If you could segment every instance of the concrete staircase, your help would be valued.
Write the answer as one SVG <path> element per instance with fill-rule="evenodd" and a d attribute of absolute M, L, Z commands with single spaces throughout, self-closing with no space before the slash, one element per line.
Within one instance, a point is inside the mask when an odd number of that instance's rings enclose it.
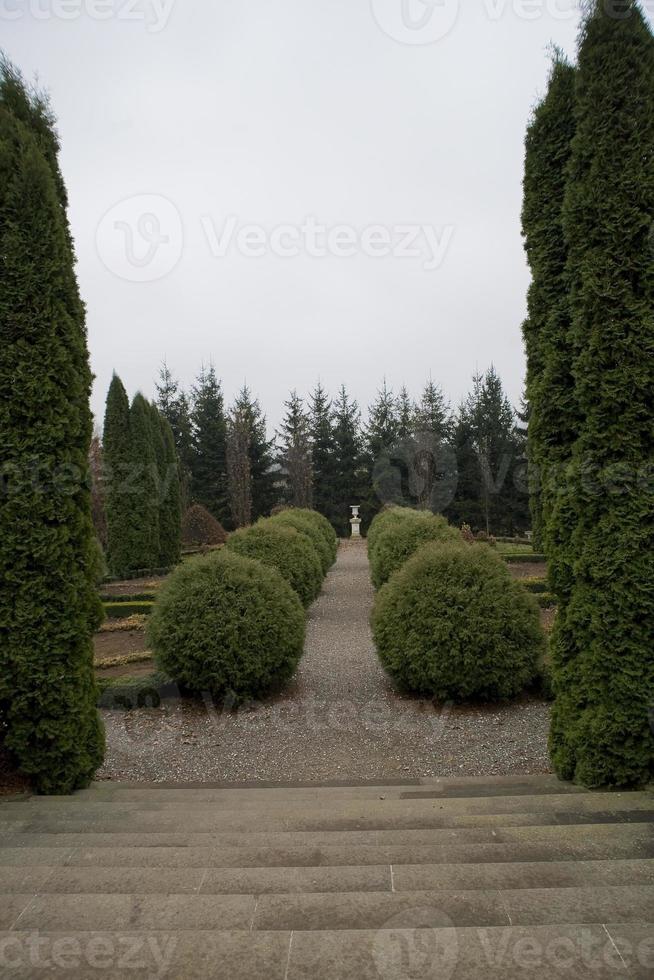
<path fill-rule="evenodd" d="M 429 780 L 391 785 L 238 787 L 99 783 L 73 797 L 12 799 L 0 804 L 0 977 L 146 977 L 290 980 L 466 980 L 501 978 L 653 978 L 654 974 L 654 813 L 652 794 L 586 793 L 548 776 Z"/>

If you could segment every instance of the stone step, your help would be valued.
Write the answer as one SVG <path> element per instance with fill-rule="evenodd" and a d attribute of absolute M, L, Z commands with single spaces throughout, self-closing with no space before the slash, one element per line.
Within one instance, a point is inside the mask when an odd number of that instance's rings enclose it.
<path fill-rule="evenodd" d="M 629 922 L 654 923 L 654 885 L 596 886 L 595 887 L 504 890 L 451 890 L 408 892 L 383 891 L 247 895 L 180 893 L 58 893 L 55 902 L 50 894 L 0 894 L 0 927 L 41 930 L 155 930 L 216 929 L 276 931 L 370 930 L 387 928 L 390 921 L 401 918 L 403 927 L 415 929 L 531 925 L 564 925 L 574 919 L 576 923 Z"/>
<path fill-rule="evenodd" d="M 49 847 L 138 846 L 215 847 L 268 847 L 301 846 L 306 848 L 365 845 L 388 846 L 415 844 L 438 845 L 555 842 L 570 842 L 587 839 L 590 835 L 594 841 L 642 839 L 652 833 L 651 822 L 610 822 L 574 824 L 543 824 L 507 826 L 502 823 L 479 827 L 463 827 L 398 830 L 244 833 L 228 832 L 185 834 L 152 834 L 145 830 L 130 833 L 123 830 L 124 822 L 116 824 L 120 830 L 103 834 L 96 832 L 97 822 L 88 823 L 88 831 L 71 832 L 70 821 L 41 821 L 42 825 L 51 829 L 40 833 L 36 830 L 38 822 L 34 819 L 29 833 L 24 830 L 6 831 L 0 835 L 0 846 L 17 847 Z M 62 833 L 56 833 L 52 824 L 62 827 Z"/>
<path fill-rule="evenodd" d="M 42 930 L 36 938 L 32 931 L 0 932 L 0 943 L 11 966 L 6 975 L 23 979 L 43 975 L 82 980 L 98 975 L 105 980 L 151 980 L 156 977 L 222 980 L 407 980 L 407 976 L 435 980 L 597 980 L 651 980 L 654 964 L 650 925 L 614 923 L 548 926 L 420 929 L 403 928 L 401 922 L 382 930 L 300 932 L 178 931 L 171 933 L 152 931 L 146 936 L 132 930 L 113 932 Z"/>
<path fill-rule="evenodd" d="M 620 860 L 616 861 L 584 861 L 487 864 L 398 865 L 321 867 L 179 868 L 34 866 L 20 867 L 3 867 L 1 889 L 7 895 L 29 892 L 45 894 L 127 893 L 136 895 L 161 893 L 200 894 L 280 894 L 350 892 L 419 892 L 461 889 L 468 890 L 570 888 L 581 888 L 594 886 L 649 885 L 654 881 L 654 860 Z"/>
<path fill-rule="evenodd" d="M 187 784 L 96 782 L 89 788 L 76 793 L 74 799 L 97 799 L 119 801 L 137 801 L 141 800 L 195 802 L 220 802 L 226 799 L 244 801 L 266 800 L 271 802 L 281 798 L 285 801 L 337 799 L 374 799 L 381 794 L 391 799 L 429 798 L 433 795 L 445 798 L 463 798 L 475 796 L 540 795 L 579 793 L 581 788 L 561 781 L 551 773 L 541 775 L 456 777 L 398 781 L 390 784 L 374 782 L 322 784 L 216 783 L 191 783 Z M 49 799 L 70 799 L 70 797 L 50 797 Z"/>
<path fill-rule="evenodd" d="M 14 867 L 39 865 L 70 866 L 179 868 L 216 867 L 290 867 L 448 864 L 635 859 L 650 859 L 654 857 L 654 842 L 649 825 L 624 825 L 616 836 L 585 836 L 577 839 L 541 840 L 529 842 L 434 845 L 426 844 L 383 845 L 355 844 L 308 846 L 168 847 L 145 846 L 122 848 L 80 846 L 70 850 L 60 847 L 3 847 L 0 851 L 0 864 Z"/>

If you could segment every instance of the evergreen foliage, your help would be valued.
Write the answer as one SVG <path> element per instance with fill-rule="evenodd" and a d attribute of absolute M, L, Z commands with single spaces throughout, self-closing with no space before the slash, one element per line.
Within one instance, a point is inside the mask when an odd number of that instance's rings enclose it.
<path fill-rule="evenodd" d="M 127 393 L 119 377 L 114 372 L 107 396 L 103 435 L 103 452 L 106 482 L 107 548 L 107 562 L 112 575 L 119 576 L 133 568 L 142 566 L 132 564 L 134 557 L 130 539 L 132 458 L 130 452 L 130 408 Z"/>
<path fill-rule="evenodd" d="M 202 370 L 193 389 L 191 417 L 192 429 L 191 490 L 193 502 L 202 504 L 226 527 L 230 521 L 227 476 L 226 453 L 227 426 L 224 408 L 222 391 L 213 366 Z"/>
<path fill-rule="evenodd" d="M 276 570 L 225 549 L 215 553 L 195 558 L 178 568 L 161 588 L 147 627 L 147 636 L 160 667 L 169 676 L 189 690 L 219 698 L 228 697 L 237 701 L 260 696 L 281 685 L 291 677 L 302 654 L 305 630 L 304 612 L 298 596 Z"/>
<path fill-rule="evenodd" d="M 299 532 L 305 535 L 311 540 L 320 560 L 323 576 L 327 573 L 334 560 L 334 552 L 325 539 L 324 532 L 312 519 L 308 518 L 304 510 L 290 508 L 279 511 L 271 520 L 280 525 L 293 527 Z"/>
<path fill-rule="evenodd" d="M 159 516 L 159 477 L 155 444 L 155 435 L 160 431 L 153 423 L 152 407 L 141 393 L 137 393 L 132 401 L 129 418 L 129 447 L 130 471 L 129 500 L 130 504 L 129 521 L 129 538 L 130 570 L 159 567 L 160 539 Z"/>
<path fill-rule="evenodd" d="M 250 428 L 247 416 L 241 408 L 235 408 L 228 418 L 227 447 L 227 476 L 232 523 L 235 528 L 245 527 L 251 523 L 252 511 L 252 479 L 250 459 Z"/>
<path fill-rule="evenodd" d="M 357 402 L 349 398 L 345 386 L 341 386 L 334 405 L 333 429 L 334 469 L 332 489 L 333 501 L 331 520 L 338 535 L 344 537 L 349 534 L 350 507 L 361 503 L 363 487 L 362 483 L 365 470 L 362 454 L 361 421 L 359 408 Z"/>
<path fill-rule="evenodd" d="M 425 544 L 404 564 L 377 595 L 372 616 L 373 636 L 383 665 L 395 682 L 403 689 L 442 701 L 474 699 L 494 700 L 515 697 L 536 677 L 545 646 L 536 601 L 512 577 L 502 560 L 486 545 L 469 545 L 454 543 Z"/>
<path fill-rule="evenodd" d="M 67 793 L 88 784 L 103 758 L 104 740 L 96 705 L 91 634 L 102 618 L 93 579 L 98 564 L 91 517 L 88 458 L 92 429 L 89 402 L 91 383 L 83 309 L 74 272 L 74 256 L 66 215 L 66 196 L 57 161 L 58 143 L 47 101 L 27 90 L 17 72 L 4 62 L 0 66 L 0 441 L 3 458 L 3 490 L 0 508 L 0 711 L 6 730 L 5 745 L 39 793 Z"/>
<path fill-rule="evenodd" d="M 370 557 L 371 579 L 377 590 L 421 547 L 428 542 L 460 542 L 460 534 L 440 515 L 421 513 L 412 518 L 396 519 L 388 522 L 375 541 Z"/>
<path fill-rule="evenodd" d="M 159 566 L 171 568 L 179 562 L 181 553 L 181 488 L 179 464 L 172 428 L 164 416 L 153 405 L 154 423 L 159 428 L 160 438 L 159 489 Z"/>
<path fill-rule="evenodd" d="M 260 520 L 257 524 L 240 530 L 230 535 L 226 544 L 227 549 L 249 558 L 260 560 L 265 565 L 275 568 L 294 590 L 305 607 L 311 604 L 319 594 L 323 578 L 322 568 L 317 551 L 309 538 L 292 527 L 277 523 L 271 518 Z"/>
<path fill-rule="evenodd" d="M 249 433 L 249 452 L 252 505 L 252 519 L 255 520 L 262 516 L 268 516 L 275 505 L 276 498 L 273 446 L 275 440 L 267 438 L 266 419 L 258 400 L 253 398 L 248 386 L 244 386 L 237 397 L 232 410 L 234 414 L 238 412 L 242 417 Z"/>
<path fill-rule="evenodd" d="M 200 504 L 194 504 L 184 512 L 182 523 L 182 541 L 186 547 L 208 547 L 223 544 L 227 539 L 227 535 L 221 524 Z"/>
<path fill-rule="evenodd" d="M 637 2 L 605 0 L 589 6 L 581 35 L 576 83 L 576 123 L 563 210 L 563 223 L 568 251 L 573 369 L 578 427 L 560 505 L 549 517 L 546 544 L 560 569 L 571 569 L 569 584 L 556 577 L 552 583 L 562 601 L 553 642 L 553 686 L 555 695 L 550 742 L 552 760 L 559 775 L 588 786 L 643 784 L 652 776 L 654 745 L 649 715 L 654 687 L 654 647 L 652 643 L 654 558 L 652 459 L 653 450 L 652 395 L 654 388 L 654 251 L 652 247 L 652 218 L 654 210 L 654 38 Z"/>
<path fill-rule="evenodd" d="M 322 385 L 318 383 L 310 397 L 308 417 L 309 421 L 309 435 L 311 444 L 312 498 L 313 505 L 317 511 L 333 522 L 339 518 L 339 500 L 334 494 L 335 464 L 334 420 L 331 401 Z"/>
<path fill-rule="evenodd" d="M 563 228 L 563 204 L 572 140 L 575 130 L 575 70 L 559 52 L 555 52 L 546 97 L 536 106 L 526 137 L 524 188 L 522 222 L 525 247 L 532 275 L 528 296 L 528 315 L 523 327 L 527 365 L 526 395 L 530 406 L 528 450 L 532 479 L 531 508 L 534 543 L 537 548 L 543 547 L 545 529 L 556 495 L 557 472 L 568 459 L 577 428 L 577 409 L 574 392 L 566 263 L 567 249 Z"/>
<path fill-rule="evenodd" d="M 284 491 L 284 502 L 294 507 L 305 508 L 312 508 L 312 452 L 309 422 L 302 400 L 296 392 L 292 390 L 289 400 L 285 402 L 286 414 L 282 422 L 278 435 L 280 446 L 279 463 L 285 480 Z"/>

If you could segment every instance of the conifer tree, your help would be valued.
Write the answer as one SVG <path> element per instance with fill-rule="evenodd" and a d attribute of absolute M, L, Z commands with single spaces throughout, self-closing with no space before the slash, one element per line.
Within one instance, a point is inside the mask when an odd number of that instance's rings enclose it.
<path fill-rule="evenodd" d="M 103 435 L 103 450 L 106 481 L 107 559 L 108 567 L 114 576 L 124 575 L 132 569 L 133 553 L 130 536 L 132 502 L 130 493 L 132 472 L 132 459 L 130 449 L 130 413 L 128 396 L 119 377 L 114 372 L 107 396 Z"/>
<path fill-rule="evenodd" d="M 589 786 L 642 784 L 651 778 L 654 752 L 650 715 L 654 685 L 654 646 L 652 642 L 654 561 L 652 459 L 653 450 L 652 395 L 654 388 L 654 252 L 651 239 L 654 193 L 654 38 L 638 4 L 629 0 L 604 0 L 589 5 L 581 34 L 576 87 L 576 126 L 564 203 L 563 224 L 567 243 L 575 394 L 579 423 L 566 485 L 567 508 L 552 512 L 550 537 L 573 573 L 553 642 L 553 682 L 555 694 L 550 742 L 553 764 L 561 776 Z"/>
<path fill-rule="evenodd" d="M 523 327 L 527 366 L 526 396 L 531 406 L 528 434 L 528 451 L 530 471 L 532 527 L 535 547 L 546 547 L 546 526 L 557 497 L 558 474 L 569 458 L 577 427 L 577 409 L 574 392 L 567 275 L 566 271 L 567 249 L 563 227 L 563 205 L 568 167 L 575 128 L 575 70 L 559 51 L 555 51 L 546 95 L 536 107 L 527 132 L 526 143 L 522 222 L 525 247 L 532 275 L 528 296 L 528 315 Z"/>
<path fill-rule="evenodd" d="M 6 730 L 5 745 L 40 793 L 67 793 L 88 784 L 103 758 L 104 738 L 97 711 L 91 634 L 100 621 L 100 605 L 94 586 L 94 541 L 88 473 L 88 455 L 92 429 L 89 401 L 91 383 L 84 315 L 74 271 L 74 256 L 66 215 L 65 192 L 57 161 L 58 143 L 47 101 L 28 92 L 18 74 L 4 61 L 0 66 L 0 442 L 3 459 L 3 493 L 0 502 L 0 710 Z"/>
<path fill-rule="evenodd" d="M 249 525 L 252 520 L 252 478 L 250 462 L 250 428 L 244 411 L 237 407 L 230 415 L 228 419 L 227 452 L 228 485 L 233 526 L 237 529 Z"/>
<path fill-rule="evenodd" d="M 157 484 L 159 551 L 158 566 L 164 568 L 170 568 L 179 562 L 181 549 L 181 502 L 179 465 L 172 430 L 168 422 L 153 403 L 151 407 L 151 414 L 157 466 Z"/>
<path fill-rule="evenodd" d="M 285 403 L 286 412 L 278 434 L 280 445 L 279 462 L 285 478 L 284 501 L 294 507 L 307 508 L 313 507 L 312 488 L 312 461 L 309 419 L 301 399 L 296 391 L 292 391 L 289 398 Z"/>
<path fill-rule="evenodd" d="M 156 389 L 157 394 L 156 403 L 159 410 L 171 427 L 179 465 L 181 502 L 182 509 L 186 510 L 190 504 L 191 484 L 191 472 L 193 448 L 192 441 L 191 411 L 188 397 L 172 374 L 165 361 L 160 369 Z"/>
<path fill-rule="evenodd" d="M 362 477 L 365 472 L 362 454 L 361 419 L 357 402 L 350 399 L 343 384 L 334 404 L 333 436 L 334 440 L 334 477 L 333 496 L 334 504 L 332 521 L 339 536 L 347 536 L 349 530 L 350 506 L 362 504 Z"/>
<path fill-rule="evenodd" d="M 274 439 L 268 439 L 266 418 L 262 411 L 258 400 L 253 397 L 248 387 L 245 384 L 237 396 L 231 413 L 240 412 L 248 429 L 249 439 L 249 454 L 251 481 L 252 511 L 252 520 L 256 520 L 260 517 L 269 515 L 276 502 L 276 495 L 273 451 Z"/>
<path fill-rule="evenodd" d="M 367 476 L 363 498 L 361 516 L 366 527 L 375 515 L 385 504 L 402 502 L 396 498 L 399 474 L 400 484 L 405 479 L 404 460 L 395 458 L 394 453 L 399 434 L 399 422 L 397 408 L 397 399 L 384 378 L 382 385 L 368 411 L 368 419 L 364 435 L 364 451 Z"/>
<path fill-rule="evenodd" d="M 399 393 L 397 400 L 397 437 L 401 439 L 405 439 L 413 435 L 415 431 L 416 415 L 416 407 L 413 402 L 405 385 L 403 385 Z"/>
<path fill-rule="evenodd" d="M 206 507 L 222 524 L 228 525 L 230 518 L 227 481 L 226 446 L 227 430 L 222 391 L 213 366 L 203 368 L 192 391 L 193 405 L 191 414 L 192 434 L 191 476 L 192 480 L 192 499 Z"/>
<path fill-rule="evenodd" d="M 334 448 L 333 415 L 331 401 L 319 381 L 310 397 L 309 408 L 309 430 L 311 445 L 313 491 L 313 507 L 331 521 L 335 520 L 336 514 L 334 495 Z"/>
<path fill-rule="evenodd" d="M 423 390 L 415 411 L 415 430 L 430 434 L 437 442 L 447 442 L 451 438 L 452 430 L 452 421 L 450 409 L 440 387 L 430 378 Z"/>
<path fill-rule="evenodd" d="M 159 568 L 160 539 L 159 528 L 159 479 L 156 443 L 159 432 L 158 427 L 153 421 L 152 407 L 141 393 L 137 393 L 132 401 L 129 420 L 130 444 L 130 488 L 129 497 L 131 506 L 129 520 L 130 570 Z"/>

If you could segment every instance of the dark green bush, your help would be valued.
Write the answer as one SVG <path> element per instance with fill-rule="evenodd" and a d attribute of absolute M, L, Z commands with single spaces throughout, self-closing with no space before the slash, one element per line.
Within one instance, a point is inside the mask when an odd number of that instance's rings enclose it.
<path fill-rule="evenodd" d="M 305 534 L 312 542 L 319 558 L 323 575 L 327 573 L 333 562 L 332 550 L 327 543 L 322 532 L 313 521 L 307 518 L 306 514 L 297 509 L 286 509 L 269 519 L 277 525 L 292 527 L 299 532 Z"/>
<path fill-rule="evenodd" d="M 206 692 L 217 698 L 231 693 L 237 700 L 258 696 L 288 680 L 293 673 L 302 653 L 305 628 L 304 612 L 299 598 L 276 570 L 222 548 L 179 567 L 162 587 L 147 627 L 147 637 L 159 667 L 174 680 L 194 692 Z"/>
<path fill-rule="evenodd" d="M 321 532 L 329 548 L 332 555 L 332 562 L 335 560 L 338 548 L 338 539 L 335 531 L 329 520 L 317 511 L 309 509 L 299 508 L 295 511 L 314 524 Z"/>
<path fill-rule="evenodd" d="M 391 522 L 377 538 L 370 557 L 371 578 L 377 590 L 421 547 L 428 542 L 461 542 L 460 532 L 450 526 L 444 518 L 430 513 L 418 513 L 413 518 Z"/>
<path fill-rule="evenodd" d="M 386 507 L 373 518 L 367 532 L 367 544 L 369 557 L 371 555 L 381 534 L 387 529 L 409 519 L 422 516 L 423 512 L 408 508 L 397 506 Z"/>
<path fill-rule="evenodd" d="M 529 684 L 537 674 L 545 648 L 545 639 L 539 623 L 539 611 L 534 599 L 513 579 L 503 563 L 490 549 L 450 543 L 425 545 L 400 569 L 377 595 L 372 618 L 373 635 L 383 666 L 401 688 L 446 701 L 470 699 L 494 700 L 515 696 Z"/>
<path fill-rule="evenodd" d="M 323 577 L 320 560 L 311 540 L 292 527 L 278 524 L 271 519 L 263 519 L 253 526 L 239 530 L 229 537 L 226 548 L 246 557 L 260 560 L 264 564 L 275 568 L 297 593 L 304 606 L 308 606 L 319 594 Z"/>

